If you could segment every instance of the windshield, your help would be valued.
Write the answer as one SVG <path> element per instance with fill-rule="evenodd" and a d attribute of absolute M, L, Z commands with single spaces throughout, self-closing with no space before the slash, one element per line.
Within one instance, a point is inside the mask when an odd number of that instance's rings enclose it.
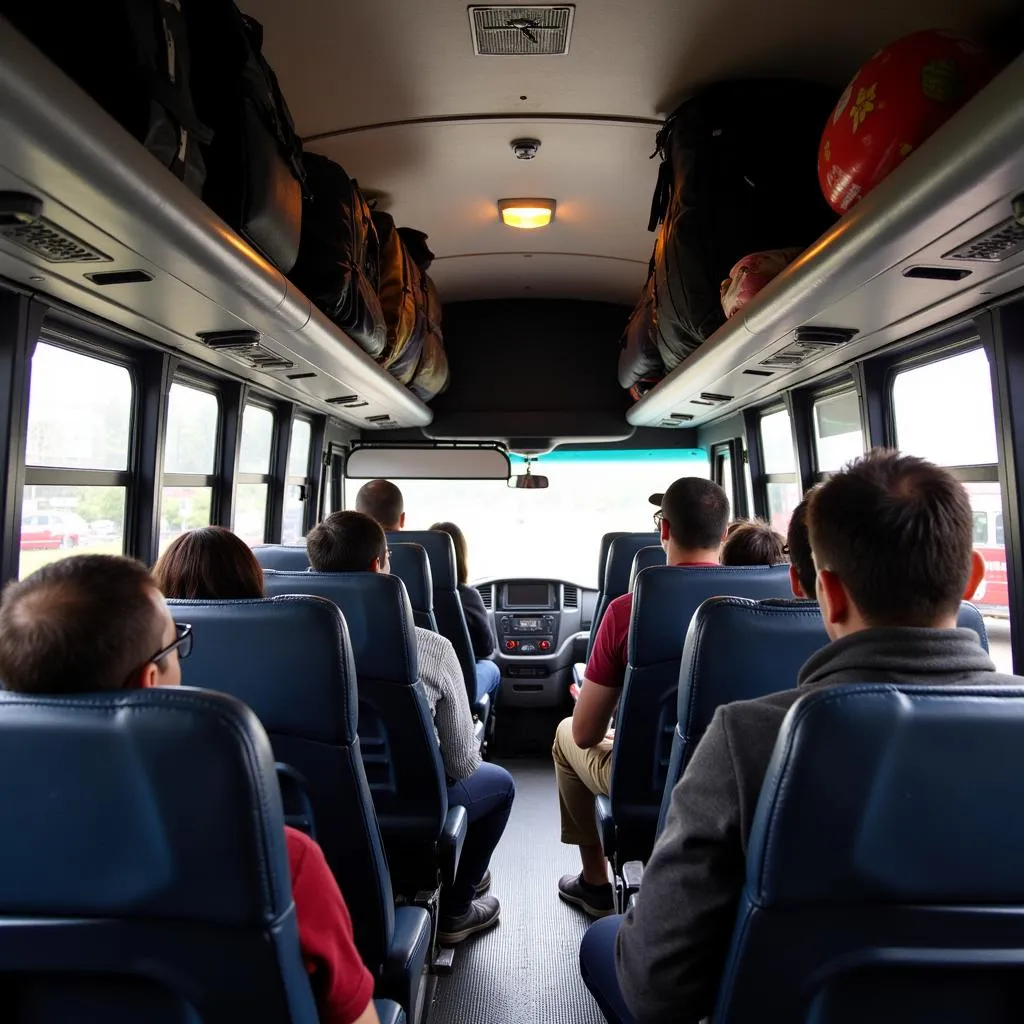
<path fill-rule="evenodd" d="M 596 587 L 600 540 L 604 533 L 614 531 L 653 531 L 653 507 L 647 501 L 649 494 L 662 491 L 675 479 L 682 476 L 710 477 L 708 455 L 700 449 L 560 452 L 542 456 L 531 464 L 534 472 L 549 477 L 548 489 L 514 490 L 501 480 L 398 480 L 405 499 L 406 529 L 425 529 L 444 519 L 460 525 L 468 540 L 470 581 L 498 577 L 539 577 L 564 579 L 588 587 Z M 347 480 L 345 490 L 346 508 L 353 508 L 361 480 Z M 512 455 L 513 473 L 524 472 L 523 458 Z"/>

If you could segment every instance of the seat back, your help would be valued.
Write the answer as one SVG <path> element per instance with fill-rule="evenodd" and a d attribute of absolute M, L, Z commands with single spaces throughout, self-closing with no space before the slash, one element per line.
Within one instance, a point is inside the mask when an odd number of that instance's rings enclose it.
<path fill-rule="evenodd" d="M 239 1021 L 314 1024 L 317 1012 L 300 954 L 280 799 L 270 745 L 254 714 L 231 697 L 174 687 L 48 698 L 0 692 L 0 771 L 9 782 L 0 805 L 0 828 L 4 837 L 0 882 L 0 1019 L 44 1023 L 79 1021 L 229 1024 Z"/>
<path fill-rule="evenodd" d="M 438 632 L 452 643 L 462 671 L 471 708 L 476 708 L 476 661 L 458 589 L 454 543 L 449 535 L 441 531 L 401 531 L 388 533 L 388 544 L 395 545 L 407 543 L 420 545 L 426 552 L 430 567 L 433 590 L 434 612 Z"/>
<path fill-rule="evenodd" d="M 787 565 L 767 567 L 696 567 L 662 566 L 643 570 L 636 579 L 629 635 L 625 683 L 618 707 L 615 743 L 613 749 L 610 800 L 616 831 L 616 862 L 646 858 L 652 848 L 664 789 L 676 720 L 677 693 L 684 641 L 692 616 L 703 601 L 718 595 L 735 595 L 757 599 L 791 595 Z"/>
<path fill-rule="evenodd" d="M 718 706 L 796 687 L 800 669 L 810 656 L 829 642 L 817 602 L 809 600 L 754 600 L 736 597 L 714 597 L 702 603 L 692 618 L 685 638 L 679 676 L 675 730 L 658 823 L 660 834 L 674 789 Z"/>
<path fill-rule="evenodd" d="M 666 554 L 660 545 L 652 545 L 639 549 L 634 556 L 629 576 L 628 591 L 632 592 L 635 586 L 636 578 L 644 569 L 662 566 L 666 565 Z"/>
<path fill-rule="evenodd" d="M 252 551 L 258 563 L 265 569 L 292 571 L 302 571 L 309 567 L 309 563 L 306 546 L 272 544 L 254 545 Z"/>
<path fill-rule="evenodd" d="M 276 595 L 302 593 L 326 598 L 341 610 L 348 628 L 357 679 L 359 717 L 358 728 L 360 751 L 393 877 L 421 868 L 434 851 L 447 811 L 447 786 L 432 717 L 419 676 L 417 653 L 411 609 L 403 582 L 395 576 L 368 572 L 337 573 L 265 572 L 266 593 Z"/>
<path fill-rule="evenodd" d="M 438 628 L 434 608 L 432 575 L 428 558 L 425 550 L 421 545 L 410 543 L 391 543 L 390 548 L 390 565 L 391 573 L 401 579 L 405 586 L 412 610 L 415 625 L 437 632 Z"/>
<path fill-rule="evenodd" d="M 985 651 L 989 652 L 989 641 L 984 619 L 979 609 L 968 601 L 962 601 L 958 615 L 957 622 L 958 628 L 970 629 L 978 634 L 979 641 Z"/>
<path fill-rule="evenodd" d="M 716 1024 L 762 1022 L 768 1005 L 773 1020 L 833 1024 L 859 1022 L 951 1024 L 955 1021 L 1011 1022 L 1019 1019 L 1024 965 L 1024 818 L 1016 811 L 1024 802 L 1024 772 L 1017 770 L 1024 747 L 1024 687 L 900 687 L 868 684 L 826 688 L 799 699 L 783 723 L 758 802 L 747 853 L 746 880 L 714 1018 Z"/>
<path fill-rule="evenodd" d="M 587 662 L 589 660 L 600 624 L 611 601 L 630 591 L 633 560 L 637 552 L 644 547 L 659 546 L 661 540 L 656 532 L 644 533 L 609 533 L 602 538 L 602 555 L 599 574 L 599 591 L 587 651 Z"/>
<path fill-rule="evenodd" d="M 346 623 L 335 605 L 319 597 L 285 596 L 262 600 L 230 601 L 169 601 L 173 618 L 193 625 L 194 645 L 190 657 L 181 663 L 185 683 L 231 694 L 253 710 L 268 733 L 277 761 L 286 763 L 302 777 L 312 805 L 318 841 L 349 905 L 361 954 L 371 970 L 383 963 L 394 931 L 393 898 L 386 859 L 364 771 L 357 725 L 358 712 L 356 674 Z"/>

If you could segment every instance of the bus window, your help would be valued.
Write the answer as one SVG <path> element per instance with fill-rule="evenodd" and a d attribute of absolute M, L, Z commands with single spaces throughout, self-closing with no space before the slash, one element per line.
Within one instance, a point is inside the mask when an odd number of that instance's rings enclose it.
<path fill-rule="evenodd" d="M 730 517 L 736 517 L 736 506 L 734 490 L 731 449 L 726 445 L 713 449 L 714 469 L 714 479 L 725 491 L 729 501 Z"/>
<path fill-rule="evenodd" d="M 973 514 L 973 543 L 976 545 L 983 545 L 988 543 L 988 514 L 985 512 L 979 512 L 975 511 Z"/>
<path fill-rule="evenodd" d="M 266 524 L 272 450 L 274 431 L 274 415 L 269 409 L 247 403 L 243 411 L 233 527 L 238 536 L 250 544 L 264 543 L 266 536 Z"/>
<path fill-rule="evenodd" d="M 288 544 L 298 543 L 305 535 L 304 521 L 305 497 L 308 487 L 308 476 L 312 430 L 310 422 L 296 418 L 293 422 L 289 451 L 281 543 Z"/>
<path fill-rule="evenodd" d="M 556 451 L 531 462 L 533 470 L 550 478 L 548 489 L 511 489 L 504 480 L 396 480 L 403 493 L 408 529 L 425 529 L 439 520 L 454 521 L 465 532 L 469 547 L 469 573 L 471 581 L 500 576 L 558 578 L 589 587 L 596 587 L 598 553 L 602 534 L 616 530 L 653 532 L 652 516 L 656 510 L 648 501 L 649 494 L 663 491 L 674 479 L 685 476 L 711 477 L 707 452 L 693 449 L 617 451 Z M 344 498 L 346 507 L 353 508 L 361 480 L 346 481 Z M 513 472 L 524 472 L 523 458 L 512 455 Z"/>
<path fill-rule="evenodd" d="M 840 470 L 847 463 L 863 454 L 865 449 L 858 398 L 855 391 L 850 390 L 820 398 L 813 403 L 813 421 L 816 465 L 819 475 Z"/>
<path fill-rule="evenodd" d="M 77 549 L 108 553 L 122 553 L 123 546 L 133 395 L 132 377 L 125 367 L 42 342 L 36 346 L 31 365 L 25 475 L 20 542 L 19 575 L 23 576 Z"/>
<path fill-rule="evenodd" d="M 210 525 L 219 419 L 219 401 L 215 394 L 174 381 L 169 390 L 161 498 L 160 551 L 176 536 L 190 529 Z"/>
<path fill-rule="evenodd" d="M 782 409 L 762 415 L 759 425 L 769 522 L 773 528 L 785 536 L 790 518 L 800 500 L 800 496 L 790 416 L 788 410 Z"/>

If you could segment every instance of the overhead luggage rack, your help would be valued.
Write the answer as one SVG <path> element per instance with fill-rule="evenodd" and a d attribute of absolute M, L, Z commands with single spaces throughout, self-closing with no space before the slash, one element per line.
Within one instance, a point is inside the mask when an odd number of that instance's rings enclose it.
<path fill-rule="evenodd" d="M 867 355 L 885 344 L 925 331 L 1024 288 L 1024 55 L 1010 65 L 887 178 L 629 411 L 627 421 L 634 426 L 661 426 L 684 418 L 689 428 Z M 730 397 L 729 402 L 707 405 L 706 392 Z"/>
<path fill-rule="evenodd" d="M 76 85 L 0 17 L 0 194 L 34 198 L 41 203 L 40 223 L 79 243 L 84 253 L 102 253 L 104 275 L 96 275 L 96 257 L 51 261 L 40 247 L 20 244 L 17 232 L 0 232 L 0 276 L 201 360 L 270 387 L 362 429 L 425 426 L 433 417 L 428 407 L 386 373 L 285 278 L 224 223 Z M 241 360 L 235 350 L 207 345 L 201 338 L 248 333 L 266 358 Z M 327 402 L 341 394 L 354 396 L 348 405 Z"/>

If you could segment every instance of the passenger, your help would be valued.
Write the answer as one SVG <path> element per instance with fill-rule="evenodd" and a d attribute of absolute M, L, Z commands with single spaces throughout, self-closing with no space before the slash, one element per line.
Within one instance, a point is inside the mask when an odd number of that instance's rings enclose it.
<path fill-rule="evenodd" d="M 452 539 L 455 550 L 458 591 L 477 665 L 476 690 L 478 701 L 486 694 L 493 694 L 500 685 L 501 674 L 497 663 L 492 660 L 497 648 L 497 643 L 493 628 L 479 591 L 468 585 L 468 545 L 464 534 L 458 526 L 450 522 L 440 522 L 432 525 L 429 530 L 447 533 Z"/>
<path fill-rule="evenodd" d="M 377 521 L 386 532 L 397 532 L 404 528 L 406 519 L 402 492 L 395 484 L 385 479 L 374 479 L 363 485 L 356 494 L 356 510 L 361 513 Z"/>
<path fill-rule="evenodd" d="M 7 585 L 0 606 L 0 677 L 8 691 L 52 695 L 180 685 L 179 657 L 188 655 L 192 635 L 179 630 L 151 576 L 139 562 L 117 556 L 81 554 L 43 567 L 22 581 Z M 286 826 L 285 830 L 301 952 L 317 995 L 320 1020 L 326 1024 L 375 1024 L 379 1021 L 372 1000 L 374 981 L 355 948 L 348 909 L 318 845 L 304 834 Z"/>
<path fill-rule="evenodd" d="M 438 938 L 445 945 L 455 945 L 473 934 L 488 929 L 499 921 L 500 905 L 496 897 L 485 893 L 490 884 L 489 860 L 505 829 L 515 793 L 513 778 L 503 767 L 482 761 L 460 666 L 451 643 L 437 633 L 415 626 L 419 671 L 433 718 L 448 782 L 448 803 L 465 807 L 469 824 L 454 885 L 442 889 Z M 389 572 L 389 551 L 383 529 L 371 517 L 354 511 L 334 512 L 307 534 L 307 550 L 312 570 L 323 572 Z"/>
<path fill-rule="evenodd" d="M 807 522 L 816 571 L 816 591 L 831 643 L 811 657 L 801 669 L 795 689 L 719 707 L 673 795 L 666 825 L 648 864 L 635 907 L 626 914 L 615 938 L 617 975 L 626 1004 L 637 1020 L 695 1022 L 711 1014 L 745 878 L 744 862 L 758 796 L 779 730 L 788 709 L 804 694 L 840 684 L 859 682 L 938 685 L 1020 685 L 1024 680 L 998 673 L 973 632 L 955 629 L 961 598 L 970 598 L 984 575 L 984 563 L 972 546 L 973 511 L 965 488 L 947 471 L 918 458 L 876 449 L 822 484 L 808 497 Z M 584 946 L 583 961 L 593 954 Z"/>
<path fill-rule="evenodd" d="M 755 521 L 745 517 L 738 517 L 730 521 L 726 530 L 726 539 L 732 536 L 733 533 L 740 528 L 749 524 Z"/>
<path fill-rule="evenodd" d="M 594 795 L 609 793 L 614 732 L 608 727 L 623 687 L 627 663 L 627 643 L 633 600 L 631 593 L 612 600 L 601 622 L 572 717 L 564 719 L 557 727 L 553 750 L 560 809 L 562 843 L 579 846 L 583 871 L 578 875 L 565 875 L 558 883 L 559 897 L 597 919 L 614 912 L 613 893 L 594 818 Z M 720 549 L 726 532 L 730 504 L 723 489 L 709 480 L 689 477 L 676 480 L 664 494 L 651 495 L 650 502 L 661 507 L 654 517 L 669 566 L 718 566 Z"/>
<path fill-rule="evenodd" d="M 807 509 L 809 500 L 815 489 L 811 489 L 793 511 L 788 528 L 786 549 L 790 562 L 790 582 L 794 595 L 798 598 L 816 600 L 816 572 L 810 546 L 807 524 Z"/>
<path fill-rule="evenodd" d="M 751 520 L 728 534 L 721 551 L 721 564 L 728 566 L 771 566 L 785 562 L 785 540 L 766 523 L 759 520 Z"/>
<path fill-rule="evenodd" d="M 175 538 L 158 560 L 152 572 L 158 589 L 168 598 L 217 600 L 264 598 L 264 579 L 262 569 L 249 547 L 231 531 L 219 526 L 212 526 L 188 531 Z"/>

